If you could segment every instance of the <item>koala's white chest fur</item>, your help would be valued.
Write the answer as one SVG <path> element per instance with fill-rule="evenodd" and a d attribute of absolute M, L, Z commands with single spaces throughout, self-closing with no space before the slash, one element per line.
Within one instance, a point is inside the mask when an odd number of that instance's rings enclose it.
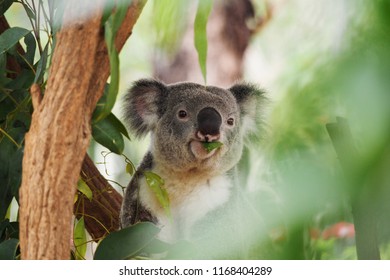
<path fill-rule="evenodd" d="M 158 223 L 161 228 L 159 238 L 167 242 L 171 242 L 178 239 L 190 239 L 191 235 L 191 230 L 195 223 L 202 219 L 211 211 L 226 203 L 230 197 L 231 187 L 231 182 L 227 175 L 221 175 L 207 180 L 202 180 L 198 181 L 189 179 L 165 178 L 165 187 L 169 195 L 170 201 L 171 218 L 168 217 L 163 209 L 156 199 L 154 194 L 147 185 L 145 181 L 142 184 L 140 191 L 140 199 L 142 204 L 147 206 L 153 215 L 158 219 Z"/>

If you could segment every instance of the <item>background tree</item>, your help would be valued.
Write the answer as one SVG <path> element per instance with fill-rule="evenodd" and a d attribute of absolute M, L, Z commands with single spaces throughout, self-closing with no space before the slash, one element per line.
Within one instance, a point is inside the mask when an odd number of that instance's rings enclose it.
<path fill-rule="evenodd" d="M 134 70 L 150 67 L 149 76 L 153 74 L 168 82 L 187 79 L 202 83 L 207 69 L 207 83 L 226 86 L 234 79 L 242 77 L 265 86 L 271 101 L 267 118 L 269 133 L 260 140 L 255 139 L 241 166 L 245 179 L 241 183 L 240 204 L 232 205 L 234 225 L 243 234 L 236 236 L 238 247 L 229 244 L 216 253 L 219 257 L 236 258 L 319 259 L 390 258 L 388 212 L 389 186 L 388 165 L 389 121 L 388 78 L 389 62 L 387 33 L 389 4 L 384 0 L 371 3 L 344 1 L 337 2 L 300 0 L 288 1 L 203 1 L 159 0 L 144 9 L 145 1 L 92 2 L 95 7 L 87 17 L 72 18 L 73 24 L 64 25 L 62 19 L 69 19 L 78 11 L 89 11 L 84 5 L 90 1 L 76 1 L 71 5 L 80 9 L 67 10 L 63 5 L 70 1 L 0 1 L 1 16 L 11 7 L 23 8 L 33 30 L 10 26 L 3 15 L 0 22 L 0 259 L 29 258 L 69 258 L 73 228 L 73 258 L 85 258 L 86 244 L 101 240 L 95 254 L 96 259 L 117 258 L 138 258 L 140 253 L 168 252 L 168 257 L 187 258 L 193 256 L 190 244 L 165 244 L 154 238 L 157 229 L 150 224 L 141 224 L 116 232 L 121 196 L 97 170 L 96 165 L 85 153 L 91 138 L 109 150 L 101 155 L 106 167 L 108 155 L 119 154 L 127 181 L 135 166 L 126 155 L 137 149 L 135 142 L 124 154 L 124 145 L 127 132 L 112 112 L 118 86 L 118 54 L 142 9 L 141 28 L 137 40 L 142 47 L 130 48 L 132 53 L 122 60 L 126 65 L 148 56 L 155 67 L 131 64 Z M 13 197 L 20 205 L 20 215 L 16 218 L 10 206 Z M 226 236 L 223 227 L 210 227 L 210 232 Z M 147 41 L 153 33 L 152 22 L 159 41 Z M 208 65 L 203 54 L 206 46 L 208 42 Z M 263 26 L 261 34 L 254 32 Z M 72 208 L 76 219 L 72 223 Z M 20 190 L 22 174 L 23 158 L 23 182 Z M 133 71 L 130 80 L 136 79 Z M 111 73 L 110 83 L 105 83 Z M 92 238 L 86 236 L 85 228 Z"/>

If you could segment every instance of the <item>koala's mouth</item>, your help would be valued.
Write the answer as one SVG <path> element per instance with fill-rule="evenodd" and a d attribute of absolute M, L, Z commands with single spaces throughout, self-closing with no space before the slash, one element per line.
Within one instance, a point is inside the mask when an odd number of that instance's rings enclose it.
<path fill-rule="evenodd" d="M 192 153 L 195 157 L 196 158 L 202 160 L 207 159 L 215 155 L 218 150 L 220 145 L 217 145 L 218 147 L 212 149 L 208 149 L 207 146 L 207 145 L 217 143 L 221 143 L 219 142 L 205 142 L 194 140 L 192 140 L 189 145 Z"/>

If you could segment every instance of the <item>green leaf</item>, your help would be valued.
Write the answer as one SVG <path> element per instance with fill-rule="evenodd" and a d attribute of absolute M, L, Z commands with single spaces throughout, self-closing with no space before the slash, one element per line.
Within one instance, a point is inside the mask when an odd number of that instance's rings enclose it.
<path fill-rule="evenodd" d="M 142 222 L 109 234 L 106 238 L 103 239 L 97 248 L 94 257 L 95 260 L 115 260 L 128 259 L 135 256 L 151 243 L 155 238 L 159 230 L 154 224 L 146 222 Z"/>
<path fill-rule="evenodd" d="M 220 147 L 224 144 L 218 141 L 214 141 L 216 142 L 202 142 L 203 147 L 204 147 L 208 154 L 209 153 L 211 152 L 211 151 Z"/>
<path fill-rule="evenodd" d="M 4 219 L 0 224 L 0 243 L 4 241 L 4 240 L 13 239 L 19 239 L 19 223 L 17 222 L 9 222 L 9 219 Z"/>
<path fill-rule="evenodd" d="M 132 164 L 131 163 L 127 163 L 126 168 L 126 173 L 130 174 L 132 177 L 134 174 L 134 168 Z"/>
<path fill-rule="evenodd" d="M 78 182 L 77 187 L 78 191 L 79 191 L 83 194 L 92 202 L 93 194 L 91 190 L 84 180 L 80 178 Z"/>
<path fill-rule="evenodd" d="M 13 0 L 1 0 L 0 3 L 0 16 L 4 14 L 12 4 L 15 1 Z"/>
<path fill-rule="evenodd" d="M 115 44 L 115 36 L 113 24 L 113 18 L 111 17 L 105 22 L 105 39 L 107 46 L 110 63 L 110 84 L 108 92 L 107 99 L 101 114 L 97 117 L 97 121 L 104 119 L 105 117 L 109 115 L 115 103 L 119 88 L 119 55 L 116 49 Z"/>
<path fill-rule="evenodd" d="M 195 19 L 194 28 L 194 37 L 195 47 L 197 51 L 198 55 L 198 59 L 201 70 L 205 82 L 206 84 L 206 79 L 207 73 L 206 69 L 207 55 L 207 47 L 208 49 L 207 40 L 207 21 L 213 5 L 213 0 L 199 0 L 198 7 Z"/>
<path fill-rule="evenodd" d="M 163 187 L 165 182 L 164 181 L 160 176 L 152 172 L 146 171 L 145 170 L 144 174 L 146 181 L 148 185 L 154 193 L 158 201 L 165 211 L 168 217 L 171 217 L 170 208 L 170 203 L 168 194 L 164 188 Z"/>
<path fill-rule="evenodd" d="M 125 126 L 124 127 L 123 123 L 112 113 L 108 115 L 107 118 L 120 133 L 130 140 L 130 137 Z"/>
<path fill-rule="evenodd" d="M 125 17 L 129 6 L 131 5 L 132 1 L 133 0 L 119 0 L 115 11 L 112 15 L 113 21 L 113 32 L 116 36 L 116 34 L 120 27 Z"/>
<path fill-rule="evenodd" d="M 34 36 L 30 33 L 25 36 L 24 43 L 26 44 L 26 48 L 27 50 L 25 56 L 26 59 L 28 63 L 32 66 L 34 63 L 35 54 L 36 50 L 36 41 Z"/>
<path fill-rule="evenodd" d="M 8 81 L 5 75 L 6 75 L 6 71 L 7 57 L 6 53 L 2 53 L 1 55 L 0 53 L 0 80 L 0 86 L 3 87 Z M 1 98 L 0 100 L 1 102 Z M 3 89 L 2 90 L 3 92 Z"/>
<path fill-rule="evenodd" d="M 47 62 L 48 58 L 48 54 L 49 44 L 46 44 L 46 45 L 43 51 L 40 59 L 37 65 L 36 73 L 34 81 L 34 83 L 41 83 L 43 80 L 44 75 L 46 71 Z"/>
<path fill-rule="evenodd" d="M 19 240 L 17 239 L 10 239 L 0 243 L 0 260 L 14 260 L 16 256 L 17 249 L 19 244 Z"/>
<path fill-rule="evenodd" d="M 24 8 L 26 13 L 31 20 L 35 21 L 36 19 L 36 15 L 35 11 L 34 11 L 31 9 L 30 8 L 24 1 L 21 1 L 22 6 L 23 4 L 23 8 Z"/>
<path fill-rule="evenodd" d="M 100 120 L 100 115 L 102 115 L 105 107 L 106 101 L 107 103 L 107 98 L 109 90 L 109 84 L 107 83 L 106 82 L 105 87 L 103 93 L 103 94 L 97 103 L 94 111 L 92 117 L 92 123 L 94 123 L 98 122 L 98 117 Z"/>
<path fill-rule="evenodd" d="M 6 219 L 1 222 L 0 223 L 0 242 L 4 241 L 4 240 L 6 236 L 6 234 L 5 233 L 7 228 L 10 224 L 9 219 Z"/>
<path fill-rule="evenodd" d="M 24 136 L 25 129 L 21 127 L 13 128 L 7 131 L 8 136 L 4 136 L 4 131 L 0 133 L 0 183 L 1 181 L 0 190 L 0 221 L 4 218 L 7 212 L 9 206 L 14 196 L 18 196 L 18 190 L 21 182 L 22 164 L 23 152 L 23 148 L 20 148 L 20 144 Z"/>
<path fill-rule="evenodd" d="M 114 2 L 112 1 L 105 1 L 104 5 L 102 18 L 101 23 L 103 27 L 104 25 L 111 15 L 113 10 Z"/>
<path fill-rule="evenodd" d="M 7 237 L 11 239 L 18 239 L 19 241 L 19 222 L 10 222 L 8 226 L 6 231 L 7 233 Z"/>
<path fill-rule="evenodd" d="M 152 17 L 153 23 L 153 27 L 156 33 L 156 42 L 159 48 L 161 48 L 171 54 L 173 54 L 177 48 L 181 38 L 185 32 L 188 21 L 188 17 L 190 8 L 192 7 L 193 1 L 173 0 L 159 0 L 157 1 L 153 1 L 153 12 Z"/>
<path fill-rule="evenodd" d="M 0 36 L 0 54 L 4 53 L 5 52 L 11 48 L 16 44 L 18 43 L 20 39 L 21 39 L 29 33 L 30 33 L 30 31 L 26 29 L 19 27 L 12 27 L 3 32 Z"/>
<path fill-rule="evenodd" d="M 92 122 L 95 123 L 99 121 L 97 120 L 106 114 L 102 112 L 105 110 L 105 105 L 107 101 L 107 97 L 109 93 L 109 84 L 106 84 L 103 95 L 102 96 L 99 100 L 93 113 Z M 130 137 L 125 126 L 123 124 L 114 114 L 111 113 L 106 117 L 110 119 L 110 121 L 117 129 L 120 132 L 127 138 L 130 140 Z"/>
<path fill-rule="evenodd" d="M 15 90 L 21 89 L 26 91 L 29 90 L 34 80 L 34 73 L 32 69 L 22 69 L 22 71 L 16 78 L 12 80 L 7 84 L 7 88 Z M 17 94 L 16 93 L 14 90 L 13 95 Z"/>
<path fill-rule="evenodd" d="M 119 55 L 116 48 L 115 44 L 115 40 L 116 34 L 120 27 L 125 17 L 128 8 L 132 2 L 131 0 L 122 0 L 118 1 L 114 11 L 109 18 L 105 21 L 104 26 L 104 31 L 105 41 L 107 46 L 110 64 L 110 84 L 108 92 L 106 101 L 104 105 L 103 109 L 100 114 L 96 117 L 96 121 L 100 121 L 110 114 L 114 105 L 115 104 L 119 88 Z"/>
<path fill-rule="evenodd" d="M 85 259 L 85 257 L 87 246 L 87 239 L 85 227 L 84 219 L 82 216 L 77 222 L 74 228 L 74 234 L 73 239 L 75 247 L 75 251 L 76 259 L 80 260 Z"/>
<path fill-rule="evenodd" d="M 167 243 L 158 239 L 153 239 L 150 244 L 149 243 L 146 247 L 142 249 L 142 253 L 151 254 L 160 254 L 168 251 L 172 246 L 172 244 Z"/>
<path fill-rule="evenodd" d="M 122 154 L 124 147 L 124 141 L 123 137 L 121 133 L 116 126 L 117 124 L 112 118 L 108 117 L 92 125 L 92 135 L 95 140 L 102 145 L 107 148 L 111 151 L 118 154 Z"/>

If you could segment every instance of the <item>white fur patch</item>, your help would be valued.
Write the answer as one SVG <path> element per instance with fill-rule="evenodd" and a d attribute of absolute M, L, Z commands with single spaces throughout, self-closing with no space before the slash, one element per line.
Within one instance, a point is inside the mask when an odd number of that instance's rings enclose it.
<path fill-rule="evenodd" d="M 252 116 L 244 116 L 242 122 L 242 131 L 243 135 L 248 134 L 246 133 L 250 132 L 256 131 L 256 123 Z"/>
<path fill-rule="evenodd" d="M 191 233 L 191 229 L 193 225 L 204 217 L 210 212 L 228 201 L 230 194 L 230 188 L 231 184 L 226 176 L 221 176 L 212 179 L 204 184 L 197 186 L 191 194 L 183 201 L 181 205 L 172 211 L 180 223 L 180 233 L 182 234 L 181 238 L 189 238 Z"/>
<path fill-rule="evenodd" d="M 166 215 L 162 208 L 155 199 L 154 195 L 145 182 L 142 185 L 140 191 L 140 196 L 142 204 L 147 206 L 154 216 L 158 219 L 161 230 L 158 236 L 161 240 L 168 242 L 172 242 L 179 239 L 189 239 L 193 225 L 204 217 L 209 213 L 228 201 L 230 194 L 231 183 L 227 176 L 219 176 L 197 185 L 193 186 L 190 194 L 186 196 L 182 196 L 183 200 L 179 202 L 175 201 L 171 201 L 171 209 L 172 219 L 166 216 Z"/>

